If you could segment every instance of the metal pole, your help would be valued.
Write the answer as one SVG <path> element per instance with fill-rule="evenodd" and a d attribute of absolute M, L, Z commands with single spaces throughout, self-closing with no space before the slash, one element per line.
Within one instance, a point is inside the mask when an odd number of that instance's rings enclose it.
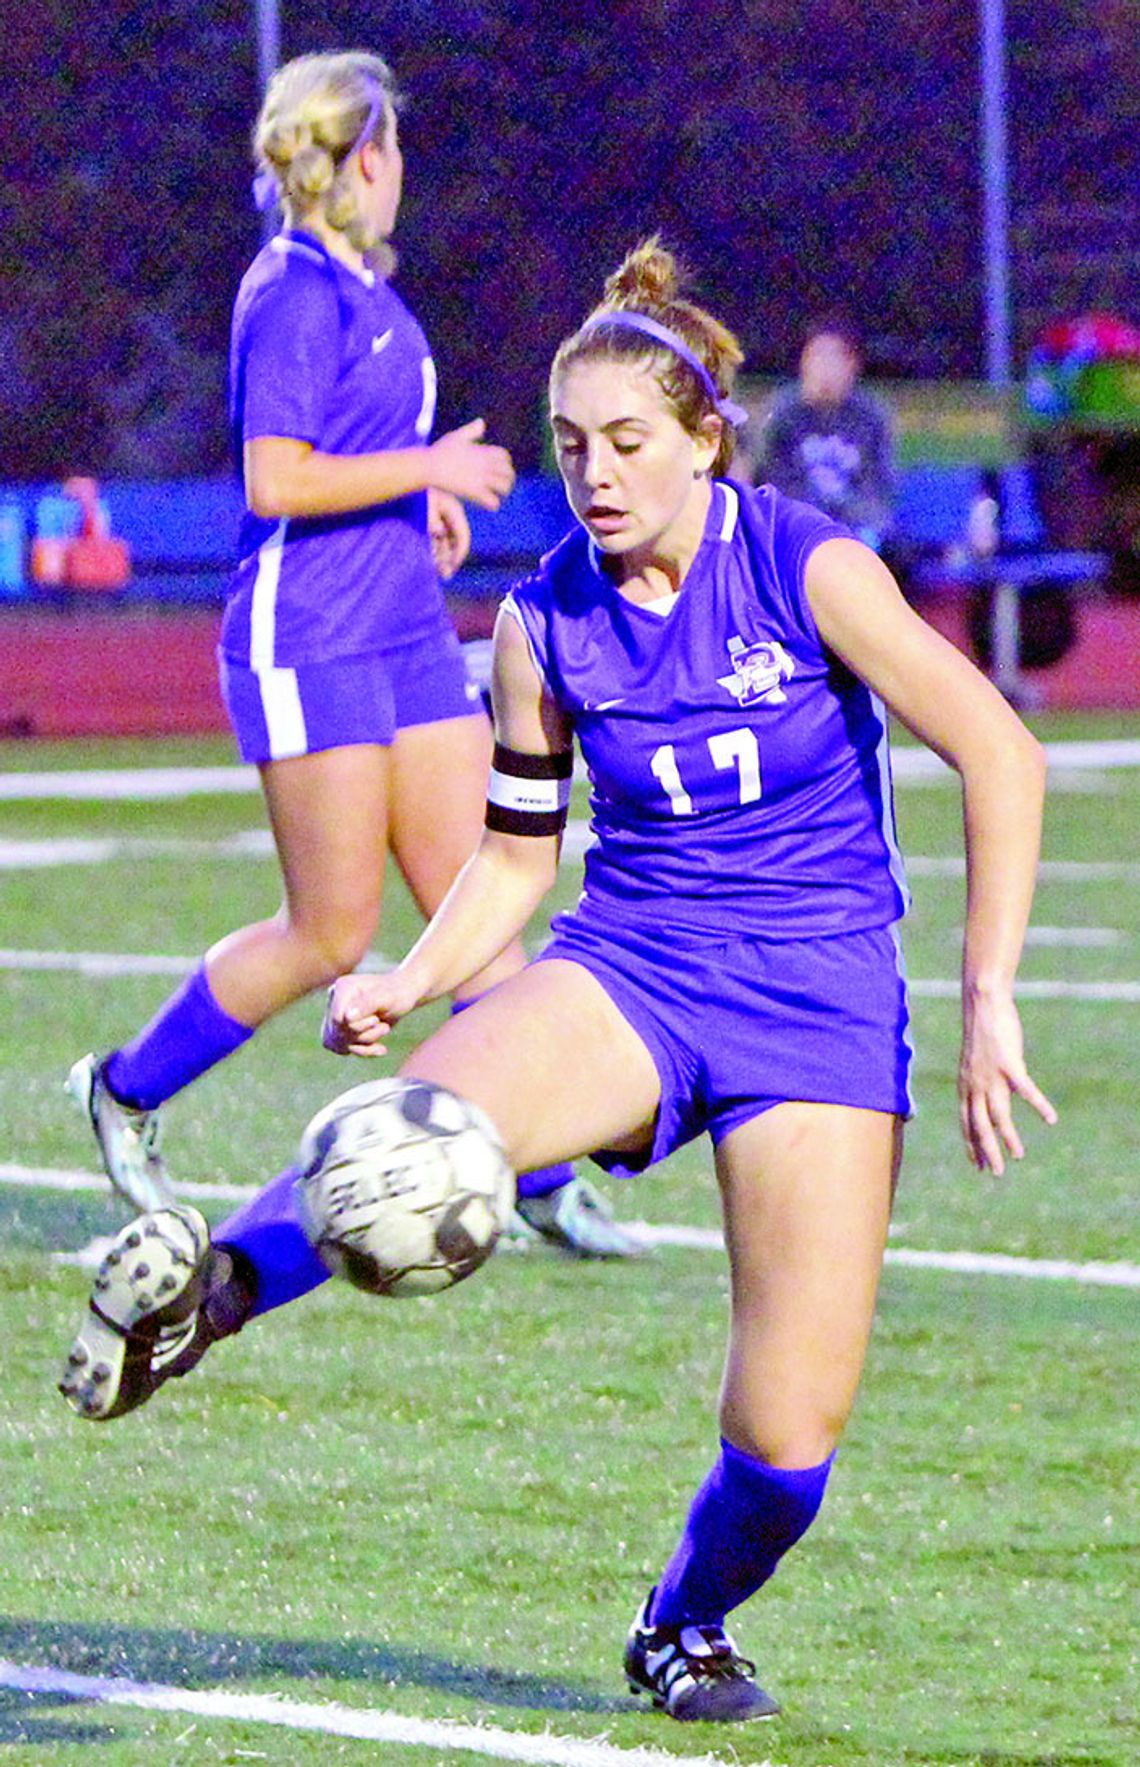
<path fill-rule="evenodd" d="M 256 0 L 256 15 L 259 91 L 263 92 L 280 59 L 280 20 L 277 0 Z"/>
<path fill-rule="evenodd" d="M 983 213 L 986 380 L 996 387 L 1009 388 L 1012 378 L 1008 171 L 1007 157 L 1005 19 L 1004 0 L 979 0 L 981 47 L 981 149 Z"/>
<path fill-rule="evenodd" d="M 269 80 L 280 61 L 280 33 L 279 0 L 256 0 L 256 16 L 258 83 L 259 98 L 264 93 Z M 261 235 L 263 243 L 268 242 L 277 230 L 279 218 L 276 208 L 272 208 L 261 217 Z"/>

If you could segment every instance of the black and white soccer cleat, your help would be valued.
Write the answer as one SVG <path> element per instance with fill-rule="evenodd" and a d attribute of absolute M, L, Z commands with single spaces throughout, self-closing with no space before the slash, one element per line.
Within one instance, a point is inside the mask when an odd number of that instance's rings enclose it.
<path fill-rule="evenodd" d="M 164 1381 L 188 1373 L 218 1337 L 239 1329 L 253 1297 L 247 1289 L 234 1298 L 235 1278 L 231 1256 L 211 1248 L 207 1223 L 198 1211 L 182 1205 L 145 1214 L 120 1231 L 97 1272 L 85 1316 L 69 1353 L 58 1388 L 79 1415 L 91 1421 L 110 1420 L 142 1405 Z"/>
<path fill-rule="evenodd" d="M 671 1627 L 647 1625 L 646 1616 L 654 1594 L 651 1590 L 629 1631 L 624 1656 L 624 1669 L 631 1690 L 650 1694 L 654 1705 L 680 1721 L 737 1722 L 769 1718 L 781 1712 L 778 1703 L 755 1683 L 755 1665 L 740 1655 L 730 1635 L 719 1625 Z"/>

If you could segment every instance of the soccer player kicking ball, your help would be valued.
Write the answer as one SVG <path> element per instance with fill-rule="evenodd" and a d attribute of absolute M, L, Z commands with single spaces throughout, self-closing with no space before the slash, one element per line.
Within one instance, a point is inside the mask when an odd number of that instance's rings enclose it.
<path fill-rule="evenodd" d="M 816 1516 L 864 1362 L 909 1100 L 908 1015 L 896 927 L 908 900 L 893 828 L 884 702 L 962 775 L 969 866 L 959 1084 L 962 1130 L 974 1164 L 998 1173 L 1024 1150 L 1010 1108 L 1017 1093 L 1051 1123 L 1055 1112 L 1027 1073 L 1012 989 L 1034 886 L 1044 782 L 1042 750 L 986 679 L 910 610 L 880 559 L 829 518 L 768 488 L 746 489 L 725 478 L 740 412 L 729 397 L 740 348 L 718 320 L 683 298 L 673 257 L 649 240 L 609 278 L 602 303 L 556 353 L 549 388 L 555 449 L 578 526 L 509 596 L 495 638 L 496 754 L 483 840 L 417 944 L 391 974 L 342 978 L 330 995 L 325 1041 L 341 1053 L 380 1055 L 390 1026 L 489 962 L 526 923 L 555 878 L 576 735 L 591 774 L 595 835 L 579 906 L 558 918 L 541 958 L 433 1034 L 404 1064 L 404 1074 L 451 1088 L 490 1116 L 516 1169 L 592 1151 L 609 1171 L 633 1175 L 706 1130 L 713 1144 L 731 1272 L 731 1322 L 719 1411 L 720 1447 L 670 1560 L 633 1621 L 623 1660 L 628 1681 L 677 1720 L 759 1719 L 779 1710 L 725 1629 L 725 1616 L 760 1589 Z M 316 1279 L 287 1173 L 208 1242 L 199 1217 L 167 1210 L 133 1230 L 170 1244 L 168 1307 L 152 1294 L 130 1314 L 126 1247 L 113 1251 L 72 1356 L 108 1351 L 106 1379 L 69 1374 L 73 1400 L 92 1417 L 133 1405 L 247 1311 L 264 1311 Z"/>

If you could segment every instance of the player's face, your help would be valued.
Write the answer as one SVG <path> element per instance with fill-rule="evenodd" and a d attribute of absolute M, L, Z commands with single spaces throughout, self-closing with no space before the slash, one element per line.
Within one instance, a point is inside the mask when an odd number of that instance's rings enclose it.
<path fill-rule="evenodd" d="M 365 170 L 370 222 L 376 239 L 388 239 L 394 230 L 402 195 L 403 158 L 399 142 L 395 112 L 389 106 L 382 147 L 371 142 L 366 149 L 367 162 Z"/>
<path fill-rule="evenodd" d="M 593 358 L 572 363 L 551 387 L 551 418 L 558 464 L 573 512 L 601 550 L 635 570 L 641 563 L 680 557 L 700 540 L 708 499 L 707 473 L 715 458 L 720 432 L 713 418 L 708 436 L 694 437 L 682 427 L 652 370 L 604 358 Z"/>

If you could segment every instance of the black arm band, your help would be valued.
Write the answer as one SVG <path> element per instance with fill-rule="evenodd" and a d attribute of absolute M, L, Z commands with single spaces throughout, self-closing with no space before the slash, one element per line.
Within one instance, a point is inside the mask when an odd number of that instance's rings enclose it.
<path fill-rule="evenodd" d="M 488 790 L 486 826 L 493 831 L 526 836 L 546 836 L 560 834 L 568 821 L 573 765 L 573 753 L 569 750 L 554 754 L 530 755 L 496 743 Z"/>

